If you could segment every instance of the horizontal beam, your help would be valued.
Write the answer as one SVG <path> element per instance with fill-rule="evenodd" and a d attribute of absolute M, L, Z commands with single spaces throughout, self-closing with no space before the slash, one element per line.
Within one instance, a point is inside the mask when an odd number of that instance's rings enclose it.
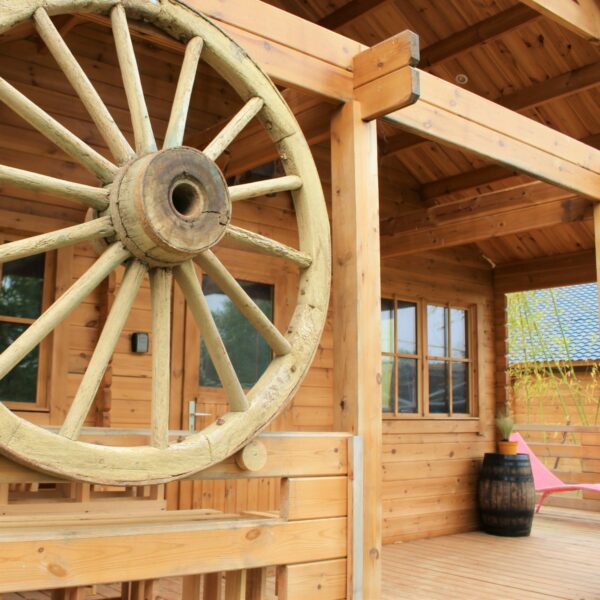
<path fill-rule="evenodd" d="M 550 183 L 593 198 L 600 199 L 600 151 L 548 127 L 428 73 L 419 71 L 420 96 L 417 102 L 387 116 L 386 120 L 424 137 L 480 156 Z"/>
<path fill-rule="evenodd" d="M 473 196 L 492 193 L 491 189 L 483 190 L 486 185 L 502 182 L 504 189 L 523 183 L 524 178 L 517 170 L 497 165 L 490 165 L 472 171 L 440 179 L 423 185 L 420 189 L 421 197 L 425 200 L 438 200 L 448 195 L 473 190 Z M 600 150 L 600 134 L 595 134 L 579 140 L 588 145 Z"/>
<path fill-rule="evenodd" d="M 259 0 L 245 0 L 241 2 L 233 0 L 184 0 L 184 3 L 210 17 L 240 44 L 261 66 L 274 81 L 281 85 L 302 89 L 336 100 L 346 101 L 352 97 L 352 58 L 367 46 Z"/>
<path fill-rule="evenodd" d="M 540 106 L 558 99 L 563 98 L 600 85 L 600 60 L 541 82 L 536 83 L 513 93 L 495 98 L 495 103 L 515 111 L 524 111 L 535 106 Z M 425 143 L 429 140 L 413 134 L 404 132 L 387 140 L 382 149 L 383 155 L 390 155 Z"/>
<path fill-rule="evenodd" d="M 508 263 L 497 266 L 493 271 L 495 291 L 506 293 L 595 282 L 596 278 L 595 253 L 593 249 L 578 252 L 544 257 Z"/>
<path fill-rule="evenodd" d="M 521 2 L 591 42 L 596 42 L 600 41 L 600 6 L 596 0 L 521 0 Z"/>
<path fill-rule="evenodd" d="M 242 3 L 231 0 L 182 0 L 184 4 L 208 16 L 248 52 L 248 53 L 277 84 L 304 90 L 334 100 L 343 102 L 351 99 L 353 86 L 352 57 L 366 49 L 365 45 L 258 0 L 246 0 Z M 177 52 L 183 52 L 184 45 L 178 41 L 162 34 L 140 22 L 130 22 L 131 35 Z M 88 13 L 81 15 L 81 20 L 105 24 L 110 23 L 105 16 Z M 0 34 L 4 23 L 0 17 Z M 35 9 L 36 3 L 32 3 L 30 13 Z"/>
<path fill-rule="evenodd" d="M 286 522 L 275 519 L 261 519 L 218 522 L 184 521 L 127 525 L 107 525 L 103 528 L 82 525 L 59 528 L 24 528 L 24 533 L 17 528 L 3 531 L 0 535 L 3 565 L 0 575 L 0 593 L 61 588 L 119 581 L 130 581 L 214 572 L 229 570 L 235 564 L 240 568 L 252 568 L 345 557 L 347 552 L 347 518 L 334 518 Z"/>
<path fill-rule="evenodd" d="M 262 441 L 270 458 L 264 468 L 257 471 L 247 471 L 240 468 L 233 457 L 187 478 L 196 480 L 237 479 L 269 477 L 344 475 L 348 473 L 348 447 L 349 435 L 342 433 L 264 433 L 255 439 Z M 0 456 L 0 483 L 28 483 L 57 482 L 61 479 L 31 469 L 12 461 L 8 458 Z M 122 445 L 132 444 L 132 437 L 140 438 L 129 434 L 118 436 L 119 430 L 105 429 L 107 433 L 103 436 L 88 429 L 82 440 L 91 443 Z"/>
<path fill-rule="evenodd" d="M 419 97 L 419 71 L 410 67 L 405 67 L 373 80 L 355 89 L 355 100 L 361 104 L 361 116 L 364 121 L 370 121 L 415 103 Z"/>
<path fill-rule="evenodd" d="M 354 59 L 354 97 L 361 105 L 362 120 L 369 121 L 388 114 L 415 102 L 419 96 L 419 71 L 413 68 L 419 61 L 419 37 L 411 31 L 404 31 L 358 54 Z"/>
<path fill-rule="evenodd" d="M 471 210 L 456 210 L 454 215 L 450 214 L 442 220 L 430 219 L 429 223 L 416 226 L 409 230 L 411 220 L 414 225 L 416 218 L 407 216 L 405 224 L 395 226 L 395 233 L 382 236 L 381 253 L 384 258 L 413 254 L 479 242 L 496 237 L 500 237 L 577 221 L 592 220 L 593 202 L 580 198 L 560 199 L 559 191 L 557 200 L 551 198 L 533 203 L 527 202 L 517 207 L 511 207 L 510 203 L 505 201 L 503 210 L 488 211 L 484 208 L 478 210 L 472 206 Z M 423 211 L 421 221 L 427 219 L 427 211 Z M 382 223 L 382 231 L 386 230 Z M 542 183 L 532 184 L 542 186 Z"/>

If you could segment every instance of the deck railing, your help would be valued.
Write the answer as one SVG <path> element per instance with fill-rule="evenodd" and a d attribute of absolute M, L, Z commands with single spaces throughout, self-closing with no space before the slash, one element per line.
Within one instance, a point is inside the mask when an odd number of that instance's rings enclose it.
<path fill-rule="evenodd" d="M 564 425 L 520 424 L 514 428 L 522 433 L 533 452 L 565 483 L 600 483 L 600 426 Z M 593 492 L 567 492 L 552 495 L 546 500 L 545 504 L 579 509 L 600 511 L 600 494 Z"/>

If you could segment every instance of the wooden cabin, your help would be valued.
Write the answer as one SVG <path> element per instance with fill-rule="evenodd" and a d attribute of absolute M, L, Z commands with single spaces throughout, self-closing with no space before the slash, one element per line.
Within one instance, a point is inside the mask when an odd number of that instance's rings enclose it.
<path fill-rule="evenodd" d="M 476 483 L 483 454 L 495 449 L 494 414 L 507 401 L 505 293 L 595 280 L 600 190 L 600 7 L 595 0 L 467 0 L 331 0 L 5 0 L 0 3 L 0 458 L 0 593 L 3 599 L 39 598 L 38 590 L 52 590 L 52 598 L 120 598 L 376 600 L 382 596 L 382 546 L 478 530 Z M 438 597 L 407 576 L 403 597 Z M 385 598 L 397 590 L 388 564 L 383 574 Z"/>

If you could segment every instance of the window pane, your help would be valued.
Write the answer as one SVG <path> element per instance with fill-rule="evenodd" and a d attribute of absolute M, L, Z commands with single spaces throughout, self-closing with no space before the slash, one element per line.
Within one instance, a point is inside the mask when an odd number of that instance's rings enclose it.
<path fill-rule="evenodd" d="M 35 403 L 36 399 L 39 349 L 37 346 L 14 368 L 3 378 L 0 381 L 0 401 L 5 401 Z M 19 336 L 27 329 L 27 325 L 2 322 L 0 325 L 0 352 L 2 352 Z"/>
<path fill-rule="evenodd" d="M 467 313 L 465 310 L 451 308 L 451 330 L 452 352 L 451 356 L 455 358 L 468 358 L 467 348 L 468 333 L 467 330 Z"/>
<path fill-rule="evenodd" d="M 399 382 L 398 391 L 398 404 L 400 413 L 416 413 L 418 409 L 417 390 L 418 390 L 417 371 L 417 359 L 399 358 L 398 363 Z"/>
<path fill-rule="evenodd" d="M 398 353 L 417 354 L 417 339 L 416 335 L 417 319 L 417 312 L 415 303 L 403 302 L 398 302 L 397 307 L 397 319 Z"/>
<path fill-rule="evenodd" d="M 452 378 L 453 400 L 453 413 L 469 413 L 469 405 L 468 401 L 469 395 L 469 390 L 468 363 L 452 363 Z"/>
<path fill-rule="evenodd" d="M 382 356 L 382 410 L 386 413 L 394 412 L 395 383 L 394 366 L 394 361 L 393 357 L 387 356 Z"/>
<path fill-rule="evenodd" d="M 427 310 L 428 353 L 430 356 L 448 356 L 447 314 L 447 308 L 442 306 L 428 305 Z"/>
<path fill-rule="evenodd" d="M 252 387 L 266 369 L 271 360 L 272 354 L 268 345 L 230 300 L 214 283 L 206 274 L 202 283 L 203 290 L 228 354 L 242 386 L 246 388 Z M 269 318 L 273 320 L 273 286 L 269 285 L 240 280 L 239 284 Z M 200 384 L 207 387 L 223 387 L 203 341 L 201 347 Z"/>
<path fill-rule="evenodd" d="M 33 256 L 2 264 L 2 276 L 0 284 L 0 315 L 27 318 L 35 318 L 39 315 L 41 310 L 44 270 L 44 254 Z"/>
<path fill-rule="evenodd" d="M 448 363 L 445 361 L 429 361 L 429 412 L 434 414 L 441 413 L 449 413 L 448 373 Z"/>
<path fill-rule="evenodd" d="M 392 353 L 394 352 L 394 301 L 387 299 L 381 299 L 381 351 Z"/>

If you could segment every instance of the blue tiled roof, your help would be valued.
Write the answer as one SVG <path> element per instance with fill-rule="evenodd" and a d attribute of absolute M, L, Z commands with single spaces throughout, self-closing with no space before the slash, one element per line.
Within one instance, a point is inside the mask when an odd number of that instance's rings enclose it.
<path fill-rule="evenodd" d="M 534 362 L 570 360 L 575 361 L 600 360 L 600 345 L 598 303 L 598 293 L 596 284 L 585 284 L 530 292 L 526 293 L 525 307 L 520 310 L 531 315 L 536 324 L 523 328 L 517 327 L 517 331 L 511 331 L 509 337 L 509 362 L 516 363 L 525 361 Z"/>

